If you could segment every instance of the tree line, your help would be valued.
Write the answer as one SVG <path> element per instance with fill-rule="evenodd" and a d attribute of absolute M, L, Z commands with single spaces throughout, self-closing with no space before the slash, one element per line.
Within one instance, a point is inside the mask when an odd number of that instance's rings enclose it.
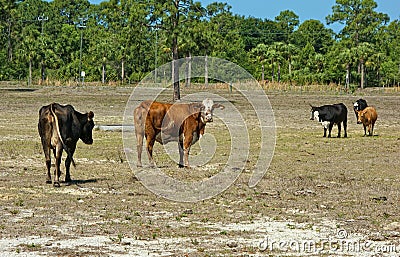
<path fill-rule="evenodd" d="M 0 0 L 0 80 L 20 80 L 32 83 L 80 81 L 84 77 L 85 81 L 117 82 L 130 83 L 139 81 L 158 66 L 180 58 L 195 56 L 208 56 L 226 59 L 243 67 L 259 80 L 290 83 L 298 85 L 336 83 L 348 88 L 398 85 L 400 78 L 400 20 L 390 21 L 388 14 L 376 12 L 377 4 L 374 0 L 337 0 L 326 20 L 327 24 L 340 23 L 344 26 L 337 34 L 318 20 L 307 20 L 301 23 L 298 15 L 292 11 L 284 10 L 274 19 L 262 19 L 234 14 L 227 3 L 215 2 L 206 6 L 192 0 L 110 0 L 95 5 L 86 0 L 65 1 L 57 0 L 50 2 L 39 0 Z"/>

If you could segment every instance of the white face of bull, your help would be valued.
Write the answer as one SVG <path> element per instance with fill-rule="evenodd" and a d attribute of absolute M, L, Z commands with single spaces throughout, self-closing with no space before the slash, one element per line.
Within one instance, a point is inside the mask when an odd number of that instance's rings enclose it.
<path fill-rule="evenodd" d="M 311 118 L 309 119 L 314 120 L 314 119 L 318 121 L 319 121 L 319 112 L 317 111 L 312 110 L 311 113 Z"/>
<path fill-rule="evenodd" d="M 213 112 L 214 104 L 213 100 L 209 99 L 204 99 L 202 103 L 202 117 L 203 117 L 205 122 L 212 122 L 213 120 Z"/>
<path fill-rule="evenodd" d="M 324 128 L 328 128 L 330 123 L 329 121 L 321 121 L 319 117 L 319 111 L 313 110 L 311 112 L 311 120 L 315 120 L 321 123 L 321 124 Z"/>
<path fill-rule="evenodd" d="M 201 112 L 202 121 L 205 123 L 209 122 L 213 122 L 213 114 L 214 108 L 217 108 L 224 109 L 224 106 L 213 102 L 214 101 L 210 99 L 206 99 L 202 101 Z"/>

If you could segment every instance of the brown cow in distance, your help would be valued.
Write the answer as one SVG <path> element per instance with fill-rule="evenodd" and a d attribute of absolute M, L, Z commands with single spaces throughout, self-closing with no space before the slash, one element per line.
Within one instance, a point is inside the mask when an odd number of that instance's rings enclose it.
<path fill-rule="evenodd" d="M 41 107 L 39 114 L 38 131 L 40 136 L 43 149 L 45 155 L 47 171 L 47 183 L 52 183 L 50 171 L 51 165 L 51 151 L 52 149 L 55 159 L 55 163 L 54 180 L 53 184 L 56 188 L 60 186 L 59 178 L 61 174 L 60 167 L 63 149 L 67 152 L 67 157 L 65 161 L 66 174 L 65 178 L 65 182 L 71 182 L 70 171 L 70 166 L 71 162 L 75 166 L 73 155 L 75 151 L 77 142 L 80 138 L 85 144 L 93 144 L 92 132 L 94 125 L 93 118 L 95 113 L 91 112 L 82 114 L 83 113 L 78 112 L 70 105 L 62 105 L 55 103 L 49 105 Z"/>
<path fill-rule="evenodd" d="M 206 123 L 213 121 L 213 114 L 214 108 L 224 109 L 224 106 L 212 101 L 214 100 L 206 99 L 200 103 L 178 103 L 174 104 L 155 102 L 148 100 L 141 103 L 134 111 L 134 118 L 135 132 L 137 140 L 137 153 L 138 155 L 137 166 L 142 167 L 141 157 L 143 144 L 143 138 L 146 137 L 146 147 L 150 165 L 154 167 L 153 152 L 153 146 L 156 141 L 163 145 L 173 141 L 177 141 L 180 155 L 179 167 L 190 167 L 188 159 L 190 148 L 193 144 L 197 142 L 204 133 Z"/>
<path fill-rule="evenodd" d="M 358 117 L 357 124 L 361 124 L 362 122 L 364 129 L 364 136 L 366 136 L 366 129 L 368 126 L 368 132 L 369 136 L 373 136 L 373 133 L 374 125 L 376 121 L 378 116 L 375 108 L 373 107 L 366 107 L 365 109 L 357 112 L 358 113 Z"/>

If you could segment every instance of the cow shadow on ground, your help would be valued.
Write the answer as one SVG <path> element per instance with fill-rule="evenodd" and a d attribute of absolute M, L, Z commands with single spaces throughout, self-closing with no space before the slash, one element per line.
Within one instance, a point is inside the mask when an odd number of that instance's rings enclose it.
<path fill-rule="evenodd" d="M 379 135 L 381 134 L 377 134 L 369 135 L 368 134 L 366 135 L 361 136 L 364 138 L 373 138 L 381 136 Z"/>
<path fill-rule="evenodd" d="M 96 183 L 102 180 L 105 180 L 103 179 L 97 179 L 93 178 L 95 179 L 87 179 L 81 180 L 83 179 L 72 180 L 69 182 L 62 182 L 62 184 L 66 185 L 64 186 L 79 185 L 88 184 L 92 183 Z"/>
<path fill-rule="evenodd" d="M 38 89 L 28 88 L 0 88 L 0 91 L 4 91 L 17 92 L 33 92 L 37 90 Z"/>

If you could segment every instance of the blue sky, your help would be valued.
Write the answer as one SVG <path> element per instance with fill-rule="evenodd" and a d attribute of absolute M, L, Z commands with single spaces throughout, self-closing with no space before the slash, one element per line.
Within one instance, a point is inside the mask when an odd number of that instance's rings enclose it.
<path fill-rule="evenodd" d="M 291 10 L 299 16 L 300 22 L 304 22 L 305 20 L 314 19 L 322 21 L 325 25 L 325 17 L 330 14 L 332 14 L 332 7 L 337 2 L 334 0 L 219 0 L 219 2 L 227 2 L 232 8 L 232 12 L 235 14 L 273 20 L 282 10 Z M 388 14 L 391 20 L 400 19 L 400 0 L 375 0 L 378 5 L 377 11 Z M 214 0 L 195 0 L 200 2 L 205 6 L 216 1 Z M 329 27 L 336 31 L 340 30 L 340 24 Z M 90 0 L 91 3 L 97 3 L 102 2 L 101 0 Z"/>

